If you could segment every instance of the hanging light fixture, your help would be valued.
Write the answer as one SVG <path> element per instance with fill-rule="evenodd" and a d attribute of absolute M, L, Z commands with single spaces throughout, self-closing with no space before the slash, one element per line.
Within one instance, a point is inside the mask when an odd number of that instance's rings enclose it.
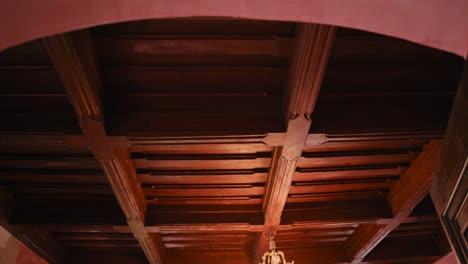
<path fill-rule="evenodd" d="M 265 252 L 263 256 L 262 257 L 262 263 L 258 263 L 261 264 L 294 264 L 294 261 L 290 262 L 287 262 L 283 252 L 281 251 L 276 251 L 276 245 L 274 239 L 274 235 L 272 234 L 270 235 L 269 244 L 269 251 Z"/>

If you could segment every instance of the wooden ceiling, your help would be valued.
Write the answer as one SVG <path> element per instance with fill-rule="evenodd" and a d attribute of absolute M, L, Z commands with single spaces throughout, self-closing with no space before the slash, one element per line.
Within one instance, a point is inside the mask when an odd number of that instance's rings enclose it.
<path fill-rule="evenodd" d="M 404 41 L 370 33 L 320 25 L 212 18 L 208 19 L 152 20 L 102 26 L 37 40 L 0 52 L 0 154 L 1 214 L 6 228 L 51 263 L 187 263 L 256 264 L 267 249 L 269 234 L 276 233 L 277 247 L 298 263 L 430 263 L 448 253 L 449 248 L 428 192 L 463 63 L 460 57 Z"/>

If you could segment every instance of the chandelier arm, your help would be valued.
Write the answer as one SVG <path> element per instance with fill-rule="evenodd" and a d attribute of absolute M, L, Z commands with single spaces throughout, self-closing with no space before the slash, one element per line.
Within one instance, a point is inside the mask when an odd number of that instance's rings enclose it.
<path fill-rule="evenodd" d="M 286 261 L 286 259 L 285 255 L 283 251 L 276 251 L 276 247 L 274 241 L 270 239 L 270 250 L 264 253 L 262 257 L 262 263 L 258 263 L 261 264 L 294 264 L 294 261 L 293 261 L 289 263 Z"/>

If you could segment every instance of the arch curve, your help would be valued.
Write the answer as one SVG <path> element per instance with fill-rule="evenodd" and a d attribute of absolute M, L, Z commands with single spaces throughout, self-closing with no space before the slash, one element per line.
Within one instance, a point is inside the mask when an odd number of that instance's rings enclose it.
<path fill-rule="evenodd" d="M 392 0 L 286 0 L 130 0 L 85 0 L 73 1 L 51 0 L 38 1 L 34 0 L 0 0 L 0 50 L 41 37 L 102 24 L 135 20 L 200 16 L 207 17 L 230 17 L 269 20 L 278 20 L 328 24 L 365 30 L 404 39 L 424 45 L 440 49 L 466 57 L 468 48 L 468 1 L 464 0 Z"/>

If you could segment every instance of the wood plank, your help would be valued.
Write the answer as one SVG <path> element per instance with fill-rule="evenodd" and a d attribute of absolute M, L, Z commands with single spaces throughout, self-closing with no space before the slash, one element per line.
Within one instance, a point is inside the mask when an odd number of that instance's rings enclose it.
<path fill-rule="evenodd" d="M 202 148 L 207 148 L 210 153 L 217 153 L 216 149 L 223 152 L 228 152 L 241 145 L 243 150 L 250 149 L 258 151 L 263 147 L 256 148 L 257 144 L 262 144 L 268 146 L 279 146 L 284 144 L 285 134 L 283 133 L 267 133 L 269 134 L 257 135 L 222 136 L 201 136 L 179 137 L 145 137 L 129 136 L 128 139 L 132 152 L 158 151 L 159 153 L 163 149 L 169 148 L 175 152 L 177 149 L 181 149 L 185 145 L 195 148 L 200 148 L 196 153 L 201 153 L 205 152 Z M 235 151 L 239 153 L 238 149 Z"/>
<path fill-rule="evenodd" d="M 186 225 L 182 224 L 174 225 L 167 225 L 147 226 L 144 228 L 150 233 L 172 234 L 193 233 L 220 233 L 225 232 L 229 233 L 256 232 L 261 231 L 263 227 L 262 225 L 255 225 L 234 223 L 232 224 L 225 223 L 223 224 L 206 224 Z"/>
<path fill-rule="evenodd" d="M 264 194 L 264 187 L 258 187 L 236 188 L 229 188 L 225 187 L 221 188 L 168 188 L 157 187 L 153 188 L 144 188 L 144 192 L 146 196 L 157 197 L 221 197 L 239 197 L 260 196 Z"/>
<path fill-rule="evenodd" d="M 369 149 L 370 145 L 371 148 L 384 149 L 390 148 L 391 149 L 406 147 L 412 147 L 419 146 L 425 143 L 429 140 L 442 138 L 443 134 L 439 132 L 414 132 L 412 133 L 375 133 L 353 134 L 342 134 L 344 135 L 336 134 L 309 134 L 304 151 L 309 151 L 311 152 L 323 149 L 330 151 L 336 148 L 339 148 L 343 150 L 357 150 L 361 148 Z"/>
<path fill-rule="evenodd" d="M 126 217 L 131 230 L 138 240 L 150 263 L 155 264 L 162 263 L 163 259 L 161 247 L 157 245 L 157 241 L 153 240 L 144 229 L 143 222 L 145 218 L 146 203 L 140 183 L 126 146 L 113 146 L 106 137 L 104 126 L 100 95 L 101 91 L 101 86 L 94 59 L 91 40 L 88 31 L 79 31 L 67 34 L 56 35 L 45 39 L 44 43 L 55 66 L 63 82 L 68 96 L 77 114 L 83 134 L 88 139 L 94 155 L 101 165 L 116 197 Z"/>
<path fill-rule="evenodd" d="M 149 226 L 158 225 L 176 224 L 193 225 L 200 224 L 237 223 L 246 223 L 254 225 L 258 225 L 263 224 L 263 215 L 261 211 L 248 211 L 242 212 L 234 211 L 224 211 L 220 212 L 214 211 L 199 211 L 185 212 L 181 211 L 177 212 L 171 211 L 168 212 L 148 210 L 145 224 Z"/>
<path fill-rule="evenodd" d="M 205 234 L 201 233 L 203 234 L 182 234 L 167 236 L 163 236 L 162 239 L 164 242 L 197 241 L 209 241 L 213 243 L 217 241 L 241 241 L 247 238 L 248 234 Z"/>
<path fill-rule="evenodd" d="M 219 87 L 223 85 L 241 85 L 247 83 L 254 85 L 277 85 L 285 82 L 287 75 L 287 70 L 284 68 L 258 67 L 223 67 L 219 66 L 195 67 L 132 67 L 121 67 L 105 68 L 103 72 L 103 82 L 109 85 L 118 86 L 125 84 L 134 87 L 141 87 L 141 85 L 147 86 L 148 84 L 155 85 L 167 86 L 167 84 L 175 85 L 179 85 L 183 84 L 187 85 L 200 83 L 211 86 L 215 85 Z M 120 78 L 115 78 L 115 76 L 120 76 Z"/>
<path fill-rule="evenodd" d="M 337 167 L 356 166 L 369 165 L 392 164 L 404 164 L 410 162 L 410 154 L 383 154 L 381 155 L 350 156 L 332 157 L 303 157 L 299 158 L 297 165 L 300 168 L 309 168 L 332 167 Z"/>
<path fill-rule="evenodd" d="M 131 234 L 131 231 L 127 225 L 123 226 L 95 225 L 70 225 L 48 224 L 35 224 L 33 225 L 22 225 L 24 228 L 40 230 L 45 232 L 56 233 L 83 233 L 97 234 L 104 233 L 120 233 L 127 234 L 125 233 Z M 20 228 L 21 226 L 12 225 L 13 228 Z"/>
<path fill-rule="evenodd" d="M 261 205 L 263 198 L 237 197 L 224 197 L 220 198 L 216 197 L 192 197 L 189 199 L 182 197 L 175 197 L 167 198 L 161 197 L 163 198 L 158 198 L 154 200 L 147 201 L 149 205 L 181 205 L 179 204 L 188 205 L 202 205 L 206 206 L 213 205 Z"/>
<path fill-rule="evenodd" d="M 170 138 L 166 139 L 159 139 L 155 138 L 153 142 L 148 142 L 144 145 L 140 144 L 136 145 L 134 140 L 132 140 L 131 152 L 136 153 L 147 153 L 149 154 L 154 153 L 160 155 L 166 154 L 179 155 L 184 155 L 197 154 L 201 155 L 206 154 L 246 154 L 262 152 L 272 152 L 272 147 L 267 145 L 263 142 L 269 141 L 268 137 L 273 137 L 273 134 L 269 134 L 265 136 L 261 135 L 257 137 L 253 136 L 251 138 L 239 136 L 238 138 L 232 137 L 224 139 L 227 140 L 232 140 L 222 143 L 216 144 L 216 139 L 223 140 L 223 137 L 203 138 L 198 139 L 196 138 L 179 138 L 181 139 L 174 138 L 172 142 Z M 243 139 L 246 142 L 242 142 Z"/>
<path fill-rule="evenodd" d="M 100 242 L 111 242 L 111 244 L 114 240 L 115 242 L 124 241 L 124 242 L 129 241 L 135 242 L 137 245 L 137 241 L 135 237 L 131 234 L 124 235 L 118 234 L 117 235 L 113 234 L 108 234 L 102 233 L 100 234 L 55 234 L 54 236 L 57 240 L 62 241 L 71 241 L 76 242 L 80 241 L 91 242 L 95 241 Z"/>
<path fill-rule="evenodd" d="M 295 172 L 293 180 L 295 182 L 307 182 L 335 180 L 351 180 L 362 179 L 387 178 L 392 178 L 401 174 L 402 168 L 400 167 L 394 167 L 392 168 L 370 169 L 363 169 L 348 170 L 350 169 L 339 170 L 336 168 L 325 171 L 313 171 Z"/>
<path fill-rule="evenodd" d="M 285 109 L 287 110 L 284 114 L 288 122 L 285 143 L 277 159 L 267 183 L 264 203 L 265 225 L 262 232 L 258 237 L 258 241 L 253 253 L 253 263 L 258 263 L 264 252 L 268 250 L 268 238 L 275 233 L 281 221 L 281 217 L 292 181 L 296 165 L 307 139 L 311 123 L 310 118 L 316 102 L 332 46 L 335 34 L 335 28 L 326 26 L 307 24 L 300 24 L 297 29 L 297 44 L 291 64 L 288 88 L 286 92 Z"/>
<path fill-rule="evenodd" d="M 198 160 L 186 160 L 182 159 L 178 160 L 167 160 L 163 159 L 159 160 L 139 159 L 137 157 L 134 161 L 136 167 L 139 168 L 162 170 L 204 170 L 209 169 L 216 170 L 227 169 L 240 170 L 244 169 L 267 168 L 270 164 L 270 158 L 257 158 L 245 159 L 211 160 L 200 159 Z"/>
<path fill-rule="evenodd" d="M 33 169 L 42 170 L 46 169 L 57 170 L 72 170 L 72 169 L 93 171 L 99 171 L 100 167 L 98 162 L 91 156 L 68 156 L 64 155 L 56 157 L 48 157 L 44 155 L 33 155 L 29 156 L 26 154 L 21 155 L 0 155 L 0 167 L 8 170 L 23 169 Z"/>
<path fill-rule="evenodd" d="M 111 189 L 106 185 L 68 185 L 53 185 L 45 184 L 47 185 L 27 184 L 16 184 L 8 188 L 16 194 L 26 196 L 24 195 L 32 196 L 40 194 L 53 196 L 57 196 L 90 195 L 112 195 Z"/>
<path fill-rule="evenodd" d="M 139 177 L 142 183 L 146 185 L 164 185 L 168 184 L 170 185 L 179 184 L 183 185 L 198 184 L 242 184 L 255 184 L 264 183 L 267 178 L 267 173 L 231 174 L 195 175 L 167 175 L 163 175 L 159 174 L 138 174 Z M 0 175 L 0 180 L 4 179 Z"/>
<path fill-rule="evenodd" d="M 25 184 L 27 183 L 50 184 L 89 184 L 104 185 L 108 183 L 104 175 L 100 173 L 72 173 L 61 171 L 57 173 L 51 173 L 19 172 L 0 172 L 0 182 L 4 184 L 21 183 Z"/>
<path fill-rule="evenodd" d="M 442 145 L 442 140 L 433 140 L 424 147 L 423 151 L 412 164 L 409 168 L 400 178 L 400 180 L 392 190 L 389 199 L 394 215 L 396 216 L 402 212 L 406 211 L 410 211 L 428 194 L 432 181 L 432 177 L 435 172 L 437 163 L 439 161 Z"/>
<path fill-rule="evenodd" d="M 149 36 L 146 39 L 144 35 L 139 35 L 136 39 L 134 35 L 126 36 L 121 34 L 117 36 L 100 36 L 95 40 L 96 48 L 101 56 L 113 56 L 125 54 L 140 55 L 179 54 L 184 54 L 195 55 L 199 54 L 210 55 L 220 54 L 243 55 L 259 55 L 288 56 L 291 49 L 291 39 L 285 38 L 242 39 L 236 39 L 235 36 L 225 36 L 219 35 L 215 37 L 199 35 L 193 36 L 187 35 L 178 40 L 176 36 L 157 36 L 159 37 Z"/>
<path fill-rule="evenodd" d="M 353 200 L 362 200 L 375 199 L 379 199 L 386 195 L 386 190 L 373 190 L 365 191 L 361 190 L 360 192 L 348 191 L 350 192 L 328 193 L 304 194 L 290 195 L 287 200 L 287 203 L 303 203 L 324 202 L 328 201 L 332 202 L 336 201 Z"/>
<path fill-rule="evenodd" d="M 378 181 L 361 182 L 341 183 L 332 184 L 334 183 L 326 184 L 313 184 L 295 185 L 291 186 L 289 194 L 292 195 L 300 194 L 327 193 L 355 192 L 373 190 L 380 191 L 385 190 L 389 190 L 393 186 L 393 182 L 388 180 L 384 180 Z"/>

